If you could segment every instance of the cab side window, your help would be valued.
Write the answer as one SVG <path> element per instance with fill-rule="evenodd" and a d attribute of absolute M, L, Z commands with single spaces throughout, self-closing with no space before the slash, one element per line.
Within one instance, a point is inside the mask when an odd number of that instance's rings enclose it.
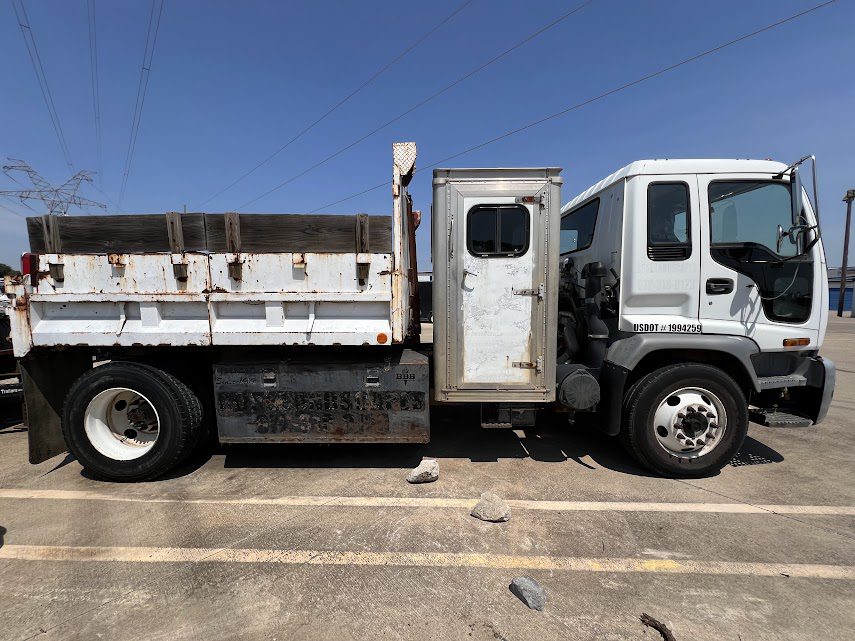
<path fill-rule="evenodd" d="M 689 192 L 688 184 L 682 182 L 651 183 L 647 189 L 648 259 L 656 261 L 682 261 L 690 257 L 691 251 Z"/>
<path fill-rule="evenodd" d="M 710 184 L 709 189 L 711 241 L 714 246 L 740 244 L 761 246 L 781 256 L 795 256 L 800 248 L 789 238 L 782 238 L 777 229 L 788 230 L 794 224 L 792 212 L 790 185 L 785 183 L 769 181 L 717 181 Z"/>
<path fill-rule="evenodd" d="M 562 217 L 560 236 L 560 253 L 564 254 L 582 250 L 588 248 L 592 242 L 601 199 L 597 198 L 569 212 Z"/>

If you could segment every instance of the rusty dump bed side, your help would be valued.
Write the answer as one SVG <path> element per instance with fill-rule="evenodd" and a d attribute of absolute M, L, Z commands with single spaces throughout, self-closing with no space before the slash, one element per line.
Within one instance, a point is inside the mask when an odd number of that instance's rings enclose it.
<path fill-rule="evenodd" d="M 429 361 L 426 355 L 407 349 L 372 350 L 371 354 L 342 348 L 318 358 L 309 354 L 277 361 L 230 362 L 217 364 L 214 369 L 214 384 L 219 441 L 224 442 L 368 442 L 423 443 L 429 441 Z"/>
<path fill-rule="evenodd" d="M 75 346 L 100 347 L 147 347 L 326 345 L 392 345 L 419 333 L 410 295 L 416 272 L 414 245 L 415 221 L 407 188 L 415 165 L 415 144 L 395 143 L 392 185 L 392 216 L 280 214 L 162 214 L 28 218 L 27 225 L 32 253 L 37 255 L 34 273 L 9 283 L 14 351 L 20 359 L 33 349 Z"/>

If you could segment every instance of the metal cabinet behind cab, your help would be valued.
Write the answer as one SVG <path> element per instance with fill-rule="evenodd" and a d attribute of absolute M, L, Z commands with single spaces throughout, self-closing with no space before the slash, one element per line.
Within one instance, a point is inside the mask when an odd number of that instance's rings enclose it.
<path fill-rule="evenodd" d="M 556 168 L 520 169 L 438 169 L 434 171 L 432 222 L 435 399 L 439 401 L 492 402 L 546 402 L 554 400 L 557 312 L 561 169 Z"/>

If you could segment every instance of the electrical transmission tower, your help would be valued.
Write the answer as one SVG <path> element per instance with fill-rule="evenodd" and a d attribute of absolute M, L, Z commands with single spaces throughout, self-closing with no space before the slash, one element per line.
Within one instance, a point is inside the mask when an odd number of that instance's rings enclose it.
<path fill-rule="evenodd" d="M 50 214 L 66 216 L 70 206 L 94 206 L 105 209 L 105 204 L 76 195 L 82 182 L 93 183 L 90 171 L 79 171 L 60 186 L 54 187 L 26 162 L 9 158 L 9 164 L 2 167 L 4 173 L 14 181 L 21 185 L 14 177 L 13 172 L 25 173 L 34 187 L 30 189 L 0 191 L 0 196 L 4 196 L 18 198 L 24 206 L 28 200 L 41 200 Z"/>

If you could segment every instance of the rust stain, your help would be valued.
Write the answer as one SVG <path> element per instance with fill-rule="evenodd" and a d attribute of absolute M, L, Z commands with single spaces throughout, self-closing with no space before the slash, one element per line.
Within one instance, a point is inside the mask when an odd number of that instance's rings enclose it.
<path fill-rule="evenodd" d="M 410 391 L 348 391 L 342 392 L 266 391 L 262 392 L 221 392 L 218 396 L 217 410 L 220 417 L 246 417 L 246 424 L 258 435 L 292 435 L 309 441 L 321 435 L 345 438 L 388 435 L 391 428 L 389 414 L 400 412 L 422 412 L 426 407 L 426 396 L 424 392 Z M 395 429 L 405 428 L 404 433 L 410 430 L 421 432 L 425 427 L 417 421 L 405 421 Z"/>

